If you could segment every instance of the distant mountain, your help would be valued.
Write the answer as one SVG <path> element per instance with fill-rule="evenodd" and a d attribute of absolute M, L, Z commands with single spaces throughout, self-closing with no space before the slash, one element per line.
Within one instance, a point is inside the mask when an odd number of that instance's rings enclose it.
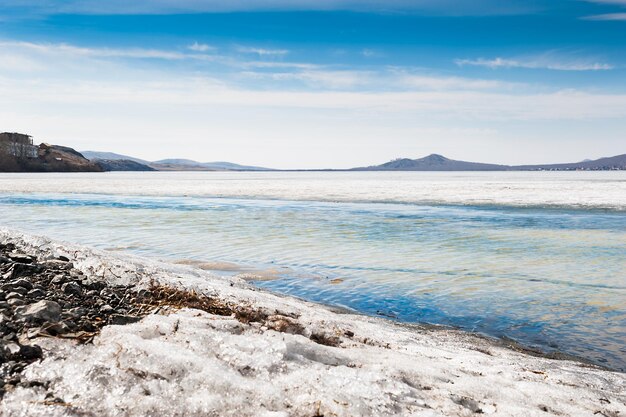
<path fill-rule="evenodd" d="M 119 159 L 115 160 L 111 159 L 92 159 L 92 161 L 102 167 L 104 171 L 155 171 L 157 170 L 148 165 L 137 162 L 133 160 L 123 159 Z"/>
<path fill-rule="evenodd" d="M 417 159 L 396 159 L 381 165 L 352 169 L 359 171 L 500 171 L 509 169 L 508 166 L 501 165 L 480 163 L 452 160 L 437 154 L 432 154 L 423 158 Z"/>
<path fill-rule="evenodd" d="M 357 171 L 527 171 L 550 170 L 626 170 L 626 154 L 594 160 L 586 160 L 581 162 L 557 164 L 531 165 L 518 165 L 516 166 L 480 163 L 452 160 L 437 154 L 432 154 L 426 157 L 418 159 L 405 159 L 407 158 L 396 159 L 380 165 L 351 169 Z"/>
<path fill-rule="evenodd" d="M 595 160 L 585 160 L 581 162 L 556 164 L 538 165 L 524 165 L 511 167 L 515 170 L 626 170 L 626 154 L 602 158 Z"/>
<path fill-rule="evenodd" d="M 202 162 L 186 159 L 165 159 L 152 162 L 145 160 L 125 155 L 110 152 L 90 151 L 82 151 L 83 155 L 88 159 L 96 162 L 103 163 L 113 170 L 116 171 L 122 170 L 143 171 L 151 170 L 168 171 L 271 171 L 272 169 L 260 167 L 243 165 L 227 162 Z M 132 161 L 137 164 L 126 163 L 122 164 L 116 163 L 113 161 Z"/>
<path fill-rule="evenodd" d="M 108 161 L 124 160 L 133 161 L 137 163 L 149 166 L 150 162 L 145 160 L 125 155 L 115 153 L 111 152 L 87 151 L 81 151 L 84 157 L 90 160 L 110 160 Z"/>
<path fill-rule="evenodd" d="M 191 171 L 271 171 L 272 169 L 260 167 L 243 165 L 227 162 L 201 162 L 185 159 L 165 159 L 150 163 L 151 166 L 159 170 Z"/>

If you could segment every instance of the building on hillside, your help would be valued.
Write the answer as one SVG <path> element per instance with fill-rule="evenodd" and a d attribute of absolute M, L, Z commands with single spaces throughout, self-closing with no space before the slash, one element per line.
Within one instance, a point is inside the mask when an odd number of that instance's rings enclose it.
<path fill-rule="evenodd" d="M 0 133 L 0 151 L 19 158 L 36 158 L 38 155 L 37 148 L 33 143 L 32 137 L 25 134 L 5 132 Z"/>

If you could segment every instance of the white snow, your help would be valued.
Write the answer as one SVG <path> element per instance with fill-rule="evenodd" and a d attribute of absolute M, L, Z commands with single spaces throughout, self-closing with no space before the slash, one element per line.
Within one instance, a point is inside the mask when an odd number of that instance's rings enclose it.
<path fill-rule="evenodd" d="M 63 402 L 54 403 L 42 387 L 20 388 L 8 393 L 0 404 L 1 416 L 304 416 L 428 416 L 488 414 L 504 416 L 617 416 L 626 414 L 626 376 L 572 362 L 533 357 L 501 347 L 490 341 L 458 331 L 396 325 L 385 320 L 335 312 L 325 307 L 260 291 L 235 278 L 221 278 L 199 269 L 103 252 L 0 229 L 0 241 L 12 241 L 28 251 L 36 251 L 41 257 L 63 255 L 70 257 L 79 269 L 110 282 L 147 286 L 152 280 L 162 284 L 196 290 L 215 297 L 292 318 L 305 328 L 304 335 L 281 333 L 254 323 L 244 324 L 232 317 L 217 316 L 189 309 L 153 314 L 132 325 L 105 327 L 93 344 L 77 345 L 70 341 L 48 338 L 38 340 L 46 352 L 44 361 L 30 365 L 25 372 L 28 379 L 49 383 L 49 390 Z M 315 333 L 340 338 L 339 347 L 322 346 L 305 336 Z"/>

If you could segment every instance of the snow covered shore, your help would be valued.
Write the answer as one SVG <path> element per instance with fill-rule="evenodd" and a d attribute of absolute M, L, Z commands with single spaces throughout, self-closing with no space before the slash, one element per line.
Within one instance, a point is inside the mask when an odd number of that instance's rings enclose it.
<path fill-rule="evenodd" d="M 0 416 L 370 416 L 435 416 L 487 414 L 506 416 L 626 416 L 626 376 L 575 362 L 540 358 L 509 350 L 485 339 L 457 331 L 397 325 L 385 320 L 335 312 L 325 307 L 260 291 L 237 279 L 217 277 L 205 271 L 118 254 L 111 254 L 0 228 L 0 242 L 10 242 L 39 257 L 66 256 L 86 275 L 99 277 L 108 283 L 147 287 L 156 284 L 196 291 L 231 303 L 266 312 L 270 322 L 244 322 L 235 317 L 219 316 L 192 309 L 172 310 L 150 315 L 135 324 L 105 327 L 91 344 L 80 345 L 70 340 L 47 338 L 37 341 L 44 349 L 44 361 L 30 365 L 24 372 L 29 380 L 41 383 L 8 392 L 0 404 Z"/>

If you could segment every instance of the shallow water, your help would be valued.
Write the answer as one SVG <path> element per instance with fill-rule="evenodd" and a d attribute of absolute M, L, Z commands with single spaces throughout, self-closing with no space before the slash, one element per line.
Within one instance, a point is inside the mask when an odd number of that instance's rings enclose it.
<path fill-rule="evenodd" d="M 225 274 L 239 274 L 270 290 L 405 321 L 419 321 L 451 325 L 499 337 L 508 337 L 532 346 L 581 356 L 626 371 L 626 172 L 543 173 L 123 173 L 101 174 L 0 174 L 0 225 L 103 248 L 190 263 Z"/>

